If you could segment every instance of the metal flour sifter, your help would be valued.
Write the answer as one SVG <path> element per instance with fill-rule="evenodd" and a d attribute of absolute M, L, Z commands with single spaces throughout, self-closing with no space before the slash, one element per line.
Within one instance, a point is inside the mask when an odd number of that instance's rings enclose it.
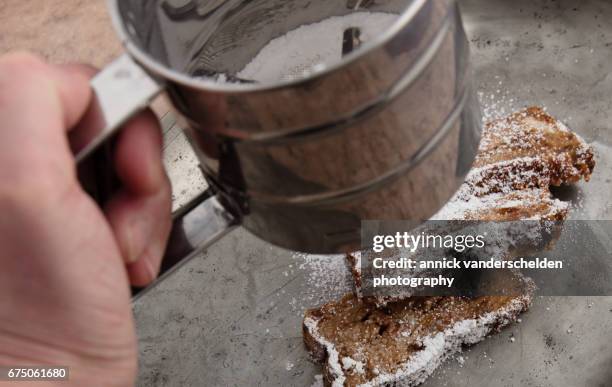
<path fill-rule="evenodd" d="M 174 227 L 162 270 L 165 274 L 239 224 L 266 241 L 293 250 L 315 253 L 337 253 L 359 248 L 361 219 L 391 219 L 425 220 L 443 206 L 464 180 L 478 148 L 481 121 L 479 108 L 471 82 L 468 45 L 455 1 L 443 0 L 379 0 L 375 1 L 299 0 L 218 1 L 158 0 L 111 0 L 108 5 L 127 53 L 109 66 L 91 82 L 97 97 L 94 105 L 69 140 L 78 161 L 83 160 L 131 116 L 147 106 L 154 97 L 165 90 L 188 128 L 187 133 L 211 188 L 175 215 Z M 376 36 L 364 41 L 359 25 L 348 26 L 340 37 L 339 59 L 332 63 L 319 63 L 301 77 L 264 82 L 239 76 L 239 72 L 271 41 L 299 28 L 333 18 L 346 17 L 358 12 L 394 14 L 398 16 Z"/>

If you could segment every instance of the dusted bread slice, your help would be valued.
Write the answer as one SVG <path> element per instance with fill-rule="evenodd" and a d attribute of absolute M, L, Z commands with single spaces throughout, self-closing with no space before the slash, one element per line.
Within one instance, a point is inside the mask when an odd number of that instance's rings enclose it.
<path fill-rule="evenodd" d="M 316 360 L 324 363 L 324 380 L 327 386 L 377 386 L 381 385 L 410 386 L 420 384 L 449 356 L 465 345 L 474 344 L 513 321 L 529 307 L 533 294 L 533 284 L 526 278 L 505 276 L 516 280 L 516 295 L 471 298 L 451 297 L 410 297 L 383 302 L 379 299 L 361 297 L 361 277 L 360 254 L 349 255 L 349 262 L 355 281 L 356 295 L 347 295 L 340 300 L 306 312 L 304 320 L 304 339 L 308 349 Z M 481 145 L 473 169 L 456 195 L 433 219 L 498 221 L 535 220 L 565 220 L 569 211 L 569 205 L 554 198 L 550 190 L 551 186 L 574 183 L 582 179 L 588 181 L 595 165 L 592 149 L 577 135 L 539 108 L 532 107 L 485 125 Z"/>
<path fill-rule="evenodd" d="M 548 189 L 536 188 L 530 188 L 503 193 L 493 193 L 482 196 L 475 196 L 450 202 L 431 219 L 434 220 L 463 220 L 491 222 L 504 222 L 526 220 L 543 220 L 562 221 L 566 219 L 569 212 L 569 204 L 554 198 Z"/>
<path fill-rule="evenodd" d="M 457 193 L 438 213 L 433 216 L 431 220 L 471 220 L 497 222 L 528 220 L 541 220 L 562 221 L 567 218 L 569 211 L 569 204 L 554 198 L 550 190 L 551 186 L 574 183 L 582 179 L 588 181 L 593 171 L 595 164 L 592 148 L 578 135 L 568 130 L 566 126 L 546 113 L 540 107 L 531 107 L 500 119 L 495 120 L 485 125 L 479 150 L 472 170 Z M 359 252 L 347 256 L 348 262 L 353 274 L 356 293 L 360 298 L 362 281 Z"/>
<path fill-rule="evenodd" d="M 507 221 L 527 219 L 538 219 L 561 220 L 567 216 L 568 205 L 552 197 L 549 187 L 575 183 L 582 179 L 588 181 L 595 166 L 593 151 L 578 135 L 568 130 L 566 126 L 536 107 L 532 107 L 485 125 L 479 150 L 472 170 L 468 175 L 465 182 L 450 202 L 435 215 L 433 219 L 461 219 L 491 221 Z"/>
<path fill-rule="evenodd" d="M 588 181 L 595 164 L 592 150 L 581 137 L 571 131 L 562 123 L 549 115 L 542 109 L 538 107 L 531 107 L 504 118 L 492 121 L 485 125 L 479 151 L 473 166 L 478 169 L 495 165 L 502 165 L 520 160 L 536 159 L 541 161 L 539 174 L 547 177 L 551 185 L 557 185 L 574 183 L 583 178 Z"/>
<path fill-rule="evenodd" d="M 348 295 L 340 300 L 306 312 L 303 326 L 305 343 L 313 358 L 324 363 L 324 381 L 326 386 L 381 386 L 391 382 L 395 386 L 413 386 L 421 383 L 449 356 L 461 350 L 462 346 L 474 344 L 513 321 L 531 305 L 534 284 L 522 277 L 505 275 L 500 281 L 513 280 L 514 295 L 470 298 L 458 297 L 421 297 L 409 298 L 379 306 L 372 298 L 359 299 L 354 295 Z"/>
<path fill-rule="evenodd" d="M 588 181 L 595 166 L 593 151 L 581 137 L 568 130 L 566 126 L 544 112 L 541 108 L 532 107 L 491 122 L 485 125 L 482 135 L 482 141 L 472 170 L 455 196 L 434 216 L 431 220 L 474 220 L 492 222 L 500 222 L 526 220 L 543 220 L 562 221 L 566 219 L 569 212 L 569 204 L 554 198 L 550 190 L 551 186 L 574 183 L 582 178 Z M 356 294 L 361 297 L 362 278 L 361 274 L 360 253 L 348 254 L 349 266 L 353 274 Z"/>

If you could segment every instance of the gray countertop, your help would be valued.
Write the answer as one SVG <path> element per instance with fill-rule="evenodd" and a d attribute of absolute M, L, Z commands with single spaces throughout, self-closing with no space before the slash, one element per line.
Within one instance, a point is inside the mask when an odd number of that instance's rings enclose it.
<path fill-rule="evenodd" d="M 348 289 L 350 283 L 339 259 L 298 255 L 268 245 L 239 228 L 196 258 L 134 305 L 140 344 L 141 364 L 138 386 L 311 386 L 322 369 L 308 360 L 302 343 L 301 320 L 304 309 L 335 297 Z M 461 0 L 461 5 L 472 48 L 478 89 L 487 114 L 506 112 L 528 105 L 542 105 L 593 144 L 597 152 L 598 166 L 591 182 L 579 186 L 575 194 L 578 207 L 573 216 L 585 219 L 611 219 L 612 126 L 610 121 L 612 105 L 612 1 Z M 441 367 L 423 386 L 612 386 L 612 297 L 540 297 L 520 322 L 462 353 L 462 362 L 451 360 Z M 166 120 L 166 161 L 173 182 L 176 208 L 206 186 L 184 139 L 169 116 Z"/>

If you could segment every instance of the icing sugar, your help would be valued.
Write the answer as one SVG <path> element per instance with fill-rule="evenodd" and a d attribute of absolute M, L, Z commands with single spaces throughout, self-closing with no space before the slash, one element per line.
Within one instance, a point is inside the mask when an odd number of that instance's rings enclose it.
<path fill-rule="evenodd" d="M 320 22 L 302 26 L 270 41 L 237 75 L 240 78 L 272 83 L 280 80 L 287 81 L 306 77 L 340 61 L 342 57 L 343 34 L 347 28 L 356 27 L 360 28 L 360 40 L 365 43 L 383 32 L 397 19 L 399 15 L 380 12 L 355 12 L 347 15 L 328 18 Z"/>
<path fill-rule="evenodd" d="M 359 374 L 363 374 L 365 371 L 363 363 L 359 361 L 357 361 L 349 357 L 343 357 L 342 360 L 342 366 L 345 371 L 358 373 Z"/>

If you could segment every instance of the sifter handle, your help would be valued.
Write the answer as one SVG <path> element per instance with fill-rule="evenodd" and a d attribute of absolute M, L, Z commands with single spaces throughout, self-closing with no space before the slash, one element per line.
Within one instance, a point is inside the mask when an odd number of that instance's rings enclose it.
<path fill-rule="evenodd" d="M 94 99 L 80 123 L 70 132 L 69 142 L 79 168 L 79 177 L 82 187 L 100 204 L 104 203 L 117 187 L 117 180 L 112 166 L 109 139 L 123 124 L 136 114 L 148 107 L 152 100 L 165 89 L 165 83 L 153 78 L 125 53 L 92 79 L 91 84 L 94 94 Z M 173 215 L 173 225 L 167 247 L 162 260 L 159 278 L 151 285 L 142 289 L 134 289 L 133 296 L 134 300 L 163 280 L 172 272 L 240 223 L 240 217 L 236 211 L 228 211 L 223 203 L 228 204 L 230 199 L 222 196 L 217 189 L 211 187 L 196 198 L 179 212 Z"/>
<path fill-rule="evenodd" d="M 69 133 L 69 143 L 78 164 L 82 161 L 117 131 L 120 126 L 137 113 L 145 109 L 157 95 L 161 93 L 165 86 L 163 82 L 153 78 L 126 54 L 124 54 L 109 65 L 93 78 L 90 83 L 94 94 L 93 101 L 79 124 Z"/>

